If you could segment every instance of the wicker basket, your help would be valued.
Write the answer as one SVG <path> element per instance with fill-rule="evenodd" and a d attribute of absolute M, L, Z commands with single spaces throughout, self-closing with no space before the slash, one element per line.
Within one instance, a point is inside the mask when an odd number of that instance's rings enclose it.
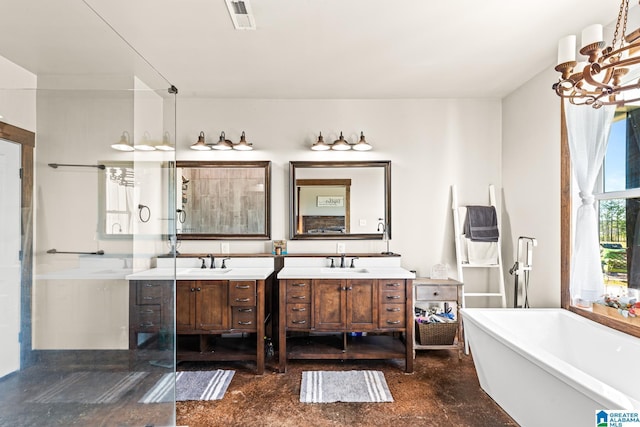
<path fill-rule="evenodd" d="M 420 323 L 416 322 L 417 337 L 420 345 L 450 345 L 454 344 L 455 338 L 458 328 L 458 322 L 440 323 Z"/>

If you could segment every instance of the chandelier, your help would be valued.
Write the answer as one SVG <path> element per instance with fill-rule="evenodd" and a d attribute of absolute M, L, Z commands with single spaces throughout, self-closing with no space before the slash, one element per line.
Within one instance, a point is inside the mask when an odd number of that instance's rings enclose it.
<path fill-rule="evenodd" d="M 622 0 L 611 44 L 605 47 L 605 43 L 603 39 L 603 27 L 599 24 L 592 25 L 584 29 L 581 34 L 582 38 L 579 53 L 589 59 L 582 62 L 576 62 L 576 35 L 570 35 L 560 40 L 558 46 L 558 64 L 554 69 L 562 74 L 559 81 L 552 86 L 557 95 L 568 100 L 574 105 L 590 105 L 594 108 L 599 108 L 605 105 L 621 105 L 632 102 L 640 101 L 640 82 L 635 75 L 633 79 L 624 82 L 622 78 L 630 72 L 632 66 L 640 64 L 640 28 L 626 35 L 629 0 Z"/>

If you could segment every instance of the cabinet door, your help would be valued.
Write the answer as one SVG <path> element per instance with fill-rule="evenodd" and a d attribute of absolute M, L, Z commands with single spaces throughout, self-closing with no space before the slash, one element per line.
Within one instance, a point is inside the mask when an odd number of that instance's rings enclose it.
<path fill-rule="evenodd" d="M 346 306 L 345 302 L 346 288 L 346 281 L 338 279 L 318 279 L 313 281 L 312 286 L 313 290 L 314 322 L 314 327 L 319 330 L 344 330 L 346 326 Z"/>
<path fill-rule="evenodd" d="M 347 282 L 347 328 L 352 331 L 362 331 L 373 330 L 377 328 L 378 320 L 378 294 L 376 286 L 376 280 L 372 279 L 352 279 Z"/>
<path fill-rule="evenodd" d="M 192 331 L 195 327 L 195 309 L 196 287 L 196 281 L 178 281 L 176 287 L 176 311 L 175 315 L 176 319 L 176 332 Z"/>
<path fill-rule="evenodd" d="M 203 330 L 229 330 L 228 281 L 196 281 L 196 302 L 195 319 L 196 329 Z"/>

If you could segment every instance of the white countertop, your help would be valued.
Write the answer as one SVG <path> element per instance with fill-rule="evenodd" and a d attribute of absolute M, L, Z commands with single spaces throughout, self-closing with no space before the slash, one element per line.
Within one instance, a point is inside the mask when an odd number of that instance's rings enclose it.
<path fill-rule="evenodd" d="M 264 280 L 272 274 L 275 269 L 268 267 L 260 267 L 256 268 L 244 267 L 235 267 L 224 269 L 217 268 L 215 269 L 202 269 L 196 268 L 160 268 L 155 268 L 134 273 L 126 276 L 126 280 L 173 280 L 175 272 L 175 280 Z"/>
<path fill-rule="evenodd" d="M 329 278 L 342 279 L 357 279 L 361 278 L 372 279 L 412 279 L 416 277 L 414 273 L 401 267 L 367 267 L 347 268 L 309 267 L 285 267 L 277 275 L 277 279 L 303 279 L 307 278 L 314 279 L 325 279 Z"/>

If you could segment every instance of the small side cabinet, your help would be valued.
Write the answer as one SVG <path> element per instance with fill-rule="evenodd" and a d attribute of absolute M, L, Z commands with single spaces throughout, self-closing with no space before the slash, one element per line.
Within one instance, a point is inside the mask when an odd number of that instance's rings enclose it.
<path fill-rule="evenodd" d="M 414 295 L 414 313 L 417 308 L 427 310 L 432 305 L 441 305 L 448 304 L 455 316 L 455 324 L 447 324 L 447 326 L 455 329 L 455 336 L 450 343 L 440 343 L 436 337 L 433 343 L 429 341 L 429 334 L 422 334 L 426 339 L 422 339 L 421 335 L 420 326 L 413 322 L 415 342 L 413 350 L 441 349 L 457 349 L 461 358 L 462 353 L 463 333 L 461 320 L 459 314 L 459 310 L 462 300 L 462 283 L 451 279 L 444 280 L 440 279 L 416 278 L 413 283 Z M 428 328 L 428 325 L 421 326 Z M 435 327 L 441 326 L 436 324 Z"/>

